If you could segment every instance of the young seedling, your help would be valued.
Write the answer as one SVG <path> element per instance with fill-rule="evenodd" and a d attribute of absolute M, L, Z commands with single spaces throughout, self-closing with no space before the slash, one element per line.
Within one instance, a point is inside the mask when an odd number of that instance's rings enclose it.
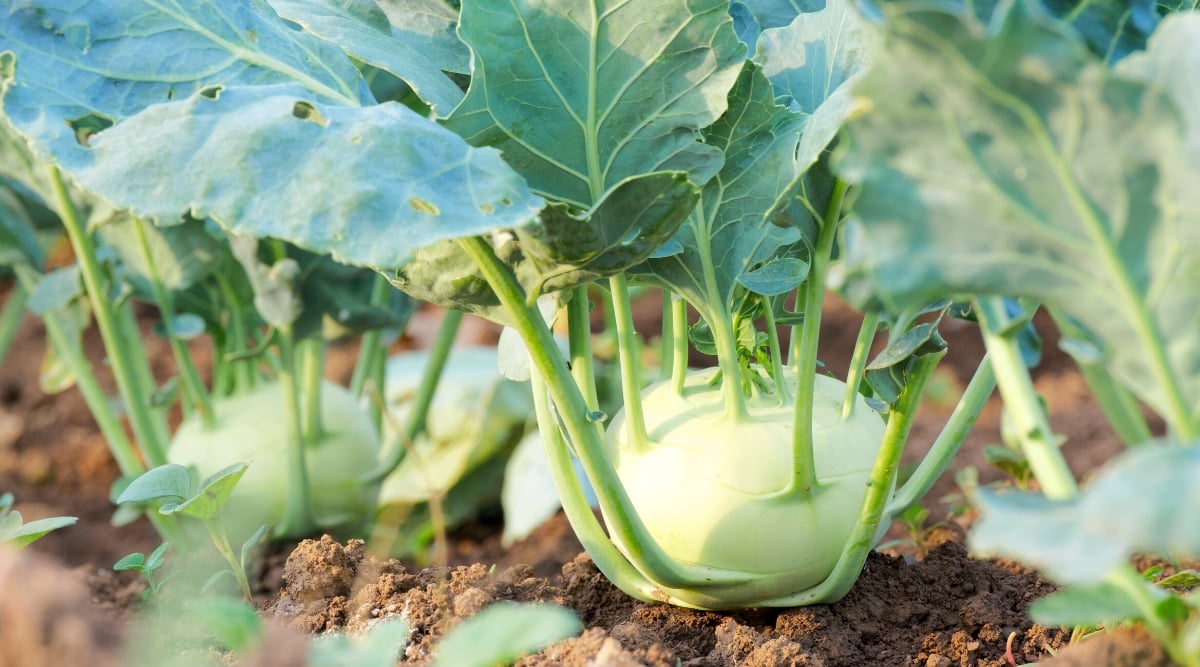
<path fill-rule="evenodd" d="M 247 601 L 253 601 L 253 595 L 246 574 L 249 552 L 265 535 L 265 527 L 260 529 L 242 545 L 240 556 L 235 556 L 223 523 L 222 511 L 234 488 L 249 466 L 245 463 L 236 463 L 199 482 L 193 470 L 177 464 L 167 464 L 150 470 L 130 483 L 117 499 L 118 504 L 134 503 L 157 506 L 157 513 L 191 518 L 202 524 L 210 536 L 214 545 L 230 567 L 228 572 L 234 577 Z"/>
<path fill-rule="evenodd" d="M 912 547 L 915 557 L 919 560 L 924 558 L 928 552 L 928 538 L 932 531 L 941 526 L 944 522 L 939 522 L 931 526 L 925 525 L 930 513 L 928 509 L 919 503 L 910 507 L 894 518 L 905 528 L 907 534 L 906 538 L 880 544 L 876 549 L 885 549 L 906 544 Z"/>
<path fill-rule="evenodd" d="M 0 494 L 0 543 L 16 549 L 22 549 L 52 531 L 76 524 L 78 519 L 74 517 L 54 517 L 32 521 L 27 523 L 23 519 L 21 513 L 12 509 L 15 501 L 14 496 L 10 493 Z"/>
<path fill-rule="evenodd" d="M 143 601 L 147 601 L 152 597 L 156 599 L 160 596 L 161 588 L 168 580 L 177 575 L 178 571 L 160 579 L 156 577 L 155 572 L 165 564 L 165 553 L 169 546 L 169 543 L 164 542 L 148 555 L 139 552 L 131 553 L 117 561 L 111 568 L 115 571 L 134 571 L 140 573 L 146 581 L 148 588 L 142 591 L 141 596 Z"/>

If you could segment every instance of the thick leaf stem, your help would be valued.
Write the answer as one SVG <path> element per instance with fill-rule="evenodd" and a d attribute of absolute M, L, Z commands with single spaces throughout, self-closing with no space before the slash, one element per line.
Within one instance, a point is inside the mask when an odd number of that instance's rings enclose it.
<path fill-rule="evenodd" d="M 1151 440 L 1152 434 L 1142 413 L 1137 399 L 1126 389 L 1115 381 L 1100 362 L 1090 362 L 1076 358 L 1076 362 L 1081 374 L 1118 437 L 1127 446 L 1135 446 Z M 1086 339 L 1086 334 L 1070 318 L 1062 315 L 1055 309 L 1049 309 L 1057 327 L 1065 338 Z"/>
<path fill-rule="evenodd" d="M 219 290 L 225 302 L 225 306 L 229 314 L 229 324 L 226 338 L 229 344 L 224 351 L 227 356 L 239 354 L 247 349 L 248 335 L 243 303 L 234 286 L 221 270 L 213 273 Z M 226 359 L 234 368 L 234 385 L 230 393 L 235 394 L 253 389 L 258 381 L 258 374 L 251 359 Z"/>
<path fill-rule="evenodd" d="M 998 386 L 1006 407 L 1021 433 L 1022 448 L 1033 472 L 1047 497 L 1054 499 L 1070 498 L 1078 493 L 1077 484 L 1061 452 L 1032 382 L 1017 342 L 1014 338 L 1001 334 L 1009 320 L 1002 297 L 980 297 L 975 300 L 975 308 L 979 316 L 984 342 L 995 372 Z"/>
<path fill-rule="evenodd" d="M 166 428 L 164 419 L 160 427 L 150 405 L 153 388 L 145 388 L 133 349 L 141 338 L 136 334 L 130 339 L 114 302 L 110 297 L 92 238 L 84 228 L 58 169 L 52 166 L 49 173 L 54 189 L 60 216 L 80 267 L 80 271 L 107 352 L 114 377 L 136 439 L 148 466 L 156 467 L 166 463 L 166 443 L 160 435 Z"/>
<path fill-rule="evenodd" d="M 859 387 L 863 378 L 873 342 L 878 328 L 880 317 L 879 313 L 867 313 L 864 317 L 855 345 L 847 376 L 841 415 L 842 421 L 846 421 L 851 417 L 856 406 L 859 402 L 857 398 Z"/>
<path fill-rule="evenodd" d="M 16 284 L 11 289 L 8 300 L 0 311 L 0 363 L 2 363 L 16 336 L 24 319 L 25 309 L 29 293 L 20 284 Z"/>
<path fill-rule="evenodd" d="M 315 524 L 312 513 L 309 476 L 307 468 L 307 450 L 300 392 L 300 385 L 297 381 L 297 361 L 295 337 L 290 324 L 279 329 L 278 342 L 281 361 L 278 377 L 285 403 L 283 407 L 288 426 L 288 446 L 286 466 L 288 470 L 287 499 L 283 518 L 278 533 L 307 535 Z"/>
<path fill-rule="evenodd" d="M 847 188 L 846 182 L 839 179 L 834 188 L 814 245 L 810 262 L 810 269 L 803 288 L 804 318 L 800 330 L 800 339 L 794 361 L 797 375 L 793 429 L 793 491 L 809 491 L 815 489 L 818 483 L 815 468 L 812 420 L 818 347 L 826 277 Z"/>
<path fill-rule="evenodd" d="M 672 311 L 672 300 L 669 290 L 662 290 L 662 320 L 661 333 L 659 341 L 659 381 L 670 381 L 674 365 L 675 348 L 674 343 L 674 329 L 675 323 Z M 0 360 L 3 355 L 2 348 L 0 348 Z"/>
<path fill-rule="evenodd" d="M 590 301 L 587 285 L 574 288 L 572 297 L 567 306 L 569 356 L 570 354 L 571 373 L 584 397 L 589 410 L 598 410 L 599 406 L 595 378 L 595 366 L 591 346 Z M 597 421 L 597 427 L 602 428 L 601 424 Z"/>
<path fill-rule="evenodd" d="M 380 329 L 372 329 L 361 335 L 360 350 L 352 375 L 350 386 L 351 393 L 360 398 L 363 394 L 367 380 L 373 376 L 373 370 L 377 364 L 384 363 L 386 355 L 381 343 L 382 333 Z M 377 307 L 386 305 L 392 288 L 386 278 L 378 273 L 374 278 L 370 299 L 370 304 Z"/>
<path fill-rule="evenodd" d="M 897 516 L 918 502 L 947 469 L 976 421 L 984 405 L 995 389 L 996 383 L 995 374 L 990 360 L 986 354 L 941 432 L 908 480 L 894 495 L 885 512 L 886 516 Z"/>
<path fill-rule="evenodd" d="M 497 258 L 488 244 L 479 237 L 459 238 L 460 245 L 474 261 L 510 317 L 529 350 L 533 371 L 541 374 L 561 422 L 560 427 L 571 444 L 594 488 L 614 538 L 635 551 L 638 571 L 663 586 L 672 587 L 745 582 L 751 575 L 679 563 L 667 555 L 649 533 L 633 506 L 611 462 L 605 454 L 600 432 L 588 418 L 588 407 L 554 341 L 552 334 L 539 312 L 526 304 L 523 292 L 510 270 Z"/>
<path fill-rule="evenodd" d="M 304 440 L 309 446 L 313 446 L 323 438 L 324 432 L 321 407 L 322 401 L 324 370 L 327 345 L 323 339 L 309 339 L 300 342 L 302 394 L 304 398 L 303 418 L 304 422 Z"/>
<path fill-rule="evenodd" d="M 868 554 L 875 542 L 895 480 L 901 456 L 927 383 L 945 351 L 917 357 L 910 373 L 909 378 L 889 415 L 881 445 L 867 483 L 867 490 L 853 529 L 831 574 L 820 584 L 808 590 L 761 602 L 761 606 L 799 606 L 837 601 L 846 595 L 859 577 Z"/>
<path fill-rule="evenodd" d="M 157 306 L 163 321 L 163 329 L 178 367 L 185 395 L 189 404 L 196 410 L 205 426 L 210 428 L 214 423 L 213 407 L 210 397 L 199 372 L 186 345 L 175 332 L 174 325 L 176 314 L 173 297 L 162 282 L 154 256 L 151 250 L 145 228 L 145 222 L 139 218 L 134 218 L 132 222 L 142 256 L 149 274 L 149 279 Z"/>
<path fill-rule="evenodd" d="M 400 465 L 409 447 L 425 430 L 428 417 L 435 393 L 447 363 L 463 318 L 463 312 L 454 310 L 447 310 L 439 326 L 439 330 L 429 351 L 427 361 L 402 433 L 398 434 L 401 439 L 398 445 L 390 449 L 378 466 L 364 477 L 364 482 L 372 483 L 380 481 L 389 475 Z M 386 406 L 386 399 L 381 402 Z"/>
<path fill-rule="evenodd" d="M 552 477 L 565 513 L 574 533 L 596 565 L 609 581 L 631 596 L 645 602 L 655 602 L 654 585 L 625 559 L 609 539 L 592 510 L 576 477 L 570 455 L 549 404 L 546 383 L 535 368 L 531 374 L 533 399 L 540 432 Z"/>
<path fill-rule="evenodd" d="M 50 312 L 42 319 L 50 344 L 63 362 L 67 365 L 84 400 L 123 476 L 132 480 L 147 471 L 146 467 L 114 412 L 107 395 L 92 372 L 92 367 L 81 347 L 71 341 L 56 313 Z M 164 541 L 187 546 L 191 541 L 185 534 L 176 518 L 147 511 L 146 516 Z M 30 293 L 40 276 L 31 267 L 18 265 L 15 269 L 22 287 Z"/>
<path fill-rule="evenodd" d="M 764 316 L 770 354 L 771 367 L 770 371 L 779 404 L 784 406 L 791 398 L 791 393 L 784 375 L 782 352 L 778 329 L 770 297 L 760 297 L 764 307 Z"/>
<path fill-rule="evenodd" d="M 146 468 L 132 443 L 128 438 L 105 393 L 92 371 L 92 366 L 79 345 L 73 343 L 64 329 L 57 313 L 48 311 L 42 319 L 50 344 L 61 360 L 67 365 L 75 379 L 76 384 L 100 430 L 123 476 L 133 478 L 145 472 Z M 38 280 L 38 274 L 31 267 L 18 265 L 16 269 L 18 278 L 30 293 Z"/>
<path fill-rule="evenodd" d="M 627 282 L 623 273 L 619 273 L 609 279 L 614 315 L 614 323 L 618 339 L 618 353 L 626 433 L 629 445 L 638 449 L 644 449 L 650 446 L 650 439 L 647 432 L 641 397 L 641 381 L 638 361 L 639 345 L 634 327 Z"/>
<path fill-rule="evenodd" d="M 663 298 L 671 300 L 671 318 L 673 322 L 673 329 L 672 342 L 674 349 L 671 372 L 672 388 L 678 396 L 683 394 L 687 377 L 689 348 L 687 311 L 688 307 L 687 302 L 681 298 L 672 298 L 669 294 L 665 294 Z"/>

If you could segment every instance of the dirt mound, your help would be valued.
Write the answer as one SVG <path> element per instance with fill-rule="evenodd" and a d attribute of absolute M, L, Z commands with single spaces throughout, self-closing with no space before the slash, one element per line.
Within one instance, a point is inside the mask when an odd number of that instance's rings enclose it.
<path fill-rule="evenodd" d="M 999 666 L 1011 664 L 1006 656 L 1011 634 L 1011 651 L 1018 664 L 1043 659 L 1067 640 L 1064 631 L 1032 625 L 1023 614 L 1029 602 L 1053 590 L 1033 573 L 1007 564 L 969 560 L 962 546 L 951 541 L 938 546 L 922 561 L 872 554 L 857 585 L 844 600 L 834 604 L 792 609 L 713 613 L 635 602 L 608 583 L 585 554 L 577 557 L 552 578 L 536 577 L 527 565 L 495 570 L 482 564 L 408 572 L 398 561 L 377 561 L 358 540 L 343 545 L 328 537 L 302 543 L 291 555 L 284 570 L 284 587 L 267 611 L 310 633 L 332 630 L 363 631 L 380 618 L 399 615 L 409 623 L 413 632 L 405 661 L 416 665 L 429 661 L 440 638 L 462 619 L 497 601 L 549 602 L 573 609 L 589 628 L 582 636 L 564 641 L 517 664 L 532 666 L 565 665 L 736 666 L 814 665 L 849 667 L 886 665 L 945 666 Z"/>

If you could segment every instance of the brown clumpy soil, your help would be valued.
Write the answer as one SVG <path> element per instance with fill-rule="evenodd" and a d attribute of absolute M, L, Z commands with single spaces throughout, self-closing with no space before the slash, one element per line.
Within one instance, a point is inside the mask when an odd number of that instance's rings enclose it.
<path fill-rule="evenodd" d="M 309 633 L 337 630 L 359 633 L 381 618 L 400 615 L 413 630 L 404 664 L 424 664 L 434 656 L 438 640 L 460 620 L 497 601 L 550 602 L 574 609 L 588 629 L 581 637 L 564 641 L 518 663 L 527 667 L 556 665 L 745 666 L 803 665 L 837 667 L 896 665 L 929 667 L 1010 665 L 1005 651 L 1010 635 L 1016 664 L 1037 661 L 1066 642 L 1065 631 L 1032 625 L 1023 613 L 1029 603 L 1052 589 L 1033 574 L 1011 565 L 970 560 L 960 544 L 948 541 L 934 548 L 923 561 L 872 554 L 858 583 L 845 599 L 835 604 L 792 609 L 713 613 L 635 602 L 609 584 L 585 555 L 580 555 L 550 578 L 535 577 L 529 565 L 494 570 L 483 564 L 409 572 L 397 561 L 382 562 L 369 555 L 360 541 L 341 544 L 328 537 L 302 543 L 287 560 L 282 591 L 266 611 Z"/>

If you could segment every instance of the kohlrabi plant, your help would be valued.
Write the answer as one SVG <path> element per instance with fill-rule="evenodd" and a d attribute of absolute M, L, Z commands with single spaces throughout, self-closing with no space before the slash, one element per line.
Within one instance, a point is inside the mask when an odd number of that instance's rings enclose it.
<path fill-rule="evenodd" d="M 1048 3 L 1020 0 L 995 4 L 882 2 L 875 8 L 885 27 L 879 55 L 854 91 L 860 111 L 846 127 L 835 171 L 862 191 L 847 229 L 845 291 L 860 305 L 901 310 L 947 295 L 971 295 L 1013 431 L 1040 493 L 1001 493 L 980 488 L 976 498 L 982 517 L 971 532 L 971 548 L 979 554 L 1007 556 L 1038 567 L 1051 579 L 1070 587 L 1030 609 L 1035 621 L 1090 626 L 1140 620 L 1180 665 L 1200 665 L 1200 608 L 1195 595 L 1151 584 L 1129 562 L 1136 553 L 1176 559 L 1200 556 L 1200 476 L 1200 203 L 1194 183 L 1200 171 L 1200 102 L 1195 94 L 1200 62 L 1191 55 L 1200 36 L 1200 19 L 1193 2 L 1104 2 Z M 999 304 L 1000 296 L 1040 304 L 1050 313 L 1116 435 L 1130 448 L 1080 487 L 1065 461 L 1012 336 L 1013 315 Z M 1155 438 L 1143 411 L 1160 417 L 1166 432 Z"/>
<path fill-rule="evenodd" d="M 169 579 L 181 572 L 177 570 L 166 577 L 160 577 L 157 573 L 166 563 L 165 553 L 169 547 L 169 543 L 163 542 L 148 555 L 140 552 L 131 553 L 118 560 L 112 567 L 115 572 L 132 571 L 140 573 L 148 586 L 141 593 L 142 600 L 147 601 L 158 598 L 162 588 Z"/>
<path fill-rule="evenodd" d="M 34 0 L 7 7 L 0 16 L 4 115 L 39 158 L 55 163 L 51 183 L 62 193 L 70 182 L 136 217 L 140 229 L 180 230 L 189 224 L 212 225 L 239 237 L 265 239 L 258 250 L 233 248 L 249 275 L 259 308 L 289 309 L 287 243 L 377 271 L 411 295 L 508 324 L 526 346 L 503 363 L 515 375 L 527 374 L 549 462 L 568 518 L 597 565 L 616 585 L 637 598 L 703 608 L 794 605 L 834 600 L 846 594 L 890 518 L 915 502 L 947 465 L 993 385 L 990 365 L 984 364 L 926 459 L 903 487 L 895 484 L 896 467 L 925 386 L 945 348 L 936 325 L 966 310 L 942 295 L 865 317 L 846 376 L 833 378 L 818 363 L 822 303 L 828 278 L 847 249 L 842 236 L 847 205 L 866 188 L 830 173 L 827 154 L 846 119 L 864 109 L 849 91 L 870 51 L 871 32 L 843 0 L 831 0 L 819 11 L 798 13 L 791 2 L 768 8 L 721 1 L 462 1 L 460 10 L 414 2 L 342 4 L 320 0 L 82 3 L 66 6 Z M 589 285 L 600 284 L 618 343 L 622 408 L 613 415 L 600 408 L 590 347 Z M 630 290 L 639 286 L 663 290 L 663 380 L 648 386 L 637 356 L 640 334 L 633 326 Z M 307 493 L 295 442 L 322 413 L 299 410 L 290 398 L 290 494 Z M 296 347 L 285 317 L 274 325 L 283 396 L 294 397 Z M 564 309 L 570 349 L 561 353 L 546 321 Z M 573 469 L 577 459 L 597 496 L 604 524 L 593 513 Z M 715 368 L 689 370 L 688 346 L 716 354 Z M 284 526 L 305 525 L 307 517 L 289 503 Z M 868 352 L 883 328 L 888 338 L 873 361 Z"/>

